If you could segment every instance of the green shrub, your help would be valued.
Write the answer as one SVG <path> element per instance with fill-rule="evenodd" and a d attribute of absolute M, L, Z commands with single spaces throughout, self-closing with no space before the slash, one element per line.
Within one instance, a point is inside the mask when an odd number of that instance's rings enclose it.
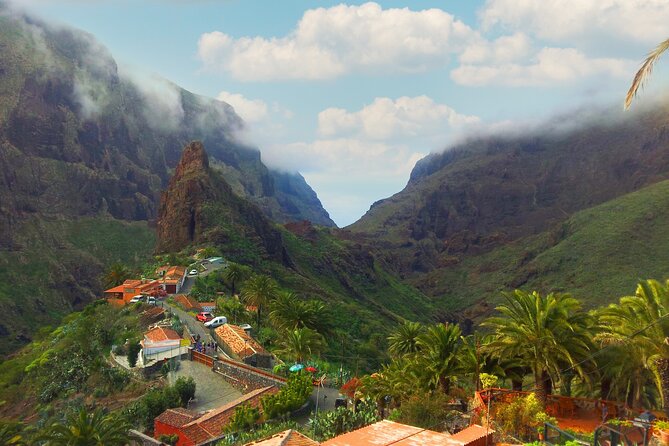
<path fill-rule="evenodd" d="M 136 341 L 132 341 L 129 346 L 128 349 L 128 356 L 127 354 L 128 363 L 131 368 L 136 366 L 139 353 L 141 349 L 141 345 L 137 342 Z"/>
<path fill-rule="evenodd" d="M 157 439 L 160 441 L 170 446 L 175 446 L 179 440 L 179 436 L 176 434 L 172 434 L 170 435 L 162 435 Z"/>
<path fill-rule="evenodd" d="M 340 407 L 333 411 L 326 412 L 322 412 L 310 420 L 310 424 L 313 430 L 313 437 L 319 441 L 324 441 L 339 435 L 364 427 L 378 421 L 376 403 L 370 399 L 360 401 L 356 410 L 354 411 L 344 407 Z"/>
<path fill-rule="evenodd" d="M 180 397 L 182 407 L 187 407 L 188 403 L 195 395 L 196 387 L 196 383 L 192 377 L 180 377 L 175 381 L 174 387 L 178 393 Z"/>
<path fill-rule="evenodd" d="M 255 426 L 260 418 L 260 412 L 258 408 L 246 404 L 237 407 L 234 413 L 225 429 L 226 432 L 231 433 L 246 431 Z"/>
<path fill-rule="evenodd" d="M 264 414 L 266 419 L 270 419 L 287 414 L 301 407 L 306 401 L 313 390 L 313 386 L 310 374 L 301 372 L 290 376 L 286 385 L 278 393 L 263 398 L 261 402 Z"/>
<path fill-rule="evenodd" d="M 557 424 L 556 420 L 545 413 L 535 395 L 532 393 L 523 398 L 516 398 L 513 402 L 505 404 L 499 404 L 496 408 L 493 418 L 501 429 L 501 433 L 516 436 L 522 439 L 528 439 L 535 438 L 538 430 L 542 428 L 545 422 L 549 422 L 552 424 Z"/>

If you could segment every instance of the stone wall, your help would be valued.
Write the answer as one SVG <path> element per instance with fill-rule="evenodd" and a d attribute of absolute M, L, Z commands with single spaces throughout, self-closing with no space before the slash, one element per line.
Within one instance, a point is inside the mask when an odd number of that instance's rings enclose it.
<path fill-rule="evenodd" d="M 285 379 L 264 371 L 245 364 L 223 359 L 218 359 L 214 361 L 213 370 L 225 377 L 228 382 L 243 393 L 246 393 L 263 387 L 272 386 L 282 387 L 286 383 Z"/>

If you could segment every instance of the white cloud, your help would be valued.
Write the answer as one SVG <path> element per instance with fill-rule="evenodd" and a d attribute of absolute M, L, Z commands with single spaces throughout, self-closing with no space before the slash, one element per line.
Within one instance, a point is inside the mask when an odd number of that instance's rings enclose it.
<path fill-rule="evenodd" d="M 335 135 L 354 135 L 361 138 L 376 140 L 384 140 L 402 138 L 422 139 L 433 136 L 440 136 L 445 138 L 451 127 L 455 127 L 478 122 L 478 117 L 459 114 L 447 105 L 435 103 L 430 97 L 424 95 L 416 97 L 401 97 L 395 100 L 388 98 L 377 98 L 370 104 L 358 111 L 352 112 L 337 108 L 329 108 L 318 114 L 319 132 L 322 136 L 329 137 Z"/>
<path fill-rule="evenodd" d="M 296 29 L 286 36 L 273 38 L 253 37 L 234 38 L 219 31 L 202 34 L 198 43 L 198 54 L 206 70 L 230 73 L 235 79 L 251 81 L 281 79 L 327 79 L 353 72 L 422 72 L 430 66 L 440 66 L 446 63 L 451 55 L 459 53 L 477 34 L 471 28 L 444 11 L 437 9 L 414 11 L 407 8 L 399 9 L 383 9 L 379 4 L 370 2 L 362 5 L 345 5 L 307 10 L 297 25 Z"/>
<path fill-rule="evenodd" d="M 465 64 L 480 63 L 484 62 L 493 63 L 506 63 L 516 61 L 525 57 L 530 53 L 531 47 L 531 42 L 528 36 L 519 32 L 512 35 L 504 36 L 500 37 L 493 41 L 489 41 L 481 39 L 472 43 L 466 47 L 459 57 L 461 63 Z"/>
<path fill-rule="evenodd" d="M 669 3 L 665 0 L 488 0 L 480 12 L 481 20 L 484 30 L 498 25 L 506 29 L 522 29 L 540 38 L 560 42 L 568 42 L 575 45 L 583 39 L 600 38 L 612 39 L 616 41 L 627 40 L 649 44 L 656 43 L 665 38 L 669 16 Z"/>
<path fill-rule="evenodd" d="M 437 103 L 426 95 L 417 97 L 377 98 L 370 104 L 354 111 L 337 108 L 329 108 L 319 113 L 319 138 L 314 141 L 267 145 L 262 148 L 263 161 L 273 167 L 292 171 L 299 170 L 314 188 L 319 191 L 319 197 L 338 224 L 347 224 L 364 213 L 372 202 L 404 187 L 411 171 L 417 161 L 431 151 L 441 149 L 463 128 L 479 124 L 479 117 L 460 114 L 446 105 Z"/>
<path fill-rule="evenodd" d="M 451 71 L 451 78 L 460 85 L 475 86 L 492 85 L 515 86 L 538 86 L 572 82 L 597 76 L 602 77 L 628 78 L 633 71 L 636 62 L 623 59 L 607 58 L 589 58 L 581 52 L 573 48 L 543 48 L 536 55 L 533 61 L 528 64 L 513 63 L 481 65 L 465 64 Z"/>
<path fill-rule="evenodd" d="M 165 79 L 155 74 L 146 72 L 132 68 L 128 66 L 121 65 L 119 68 L 119 75 L 133 84 L 146 101 L 143 113 L 149 125 L 158 130 L 169 130 L 177 128 L 183 121 L 184 116 L 184 112 L 181 95 L 181 90 L 176 85 Z"/>
<path fill-rule="evenodd" d="M 247 122 L 252 123 L 264 120 L 268 114 L 268 106 L 264 101 L 256 99 L 248 99 L 240 94 L 221 91 L 216 98 L 231 105 L 239 116 Z"/>

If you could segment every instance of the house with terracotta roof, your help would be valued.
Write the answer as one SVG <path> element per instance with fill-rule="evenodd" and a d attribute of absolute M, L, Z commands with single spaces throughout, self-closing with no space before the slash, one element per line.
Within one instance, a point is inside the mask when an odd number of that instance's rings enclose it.
<path fill-rule="evenodd" d="M 146 310 L 142 311 L 139 315 L 140 322 L 142 326 L 147 326 L 162 320 L 165 318 L 166 313 L 164 308 L 157 306 L 150 306 Z"/>
<path fill-rule="evenodd" d="M 176 294 L 180 292 L 187 276 L 187 268 L 182 266 L 164 266 L 157 269 L 156 273 L 165 290 L 169 294 Z"/>
<path fill-rule="evenodd" d="M 178 435 L 177 446 L 198 446 L 221 437 L 235 410 L 238 406 L 246 404 L 252 407 L 260 407 L 262 397 L 278 393 L 278 387 L 270 386 L 255 390 L 225 405 L 207 412 L 200 413 L 180 408 L 167 410 L 154 419 L 154 438 L 158 438 L 162 435 Z"/>
<path fill-rule="evenodd" d="M 203 311 L 201 306 L 199 302 L 194 298 L 187 295 L 179 294 L 173 297 L 175 303 L 182 307 L 186 311 L 192 311 L 199 312 Z"/>
<path fill-rule="evenodd" d="M 214 332 L 214 336 L 219 344 L 228 355 L 234 358 L 245 362 L 251 365 L 264 368 L 272 368 L 274 356 L 266 350 L 252 337 L 242 328 L 239 326 L 228 323 L 217 327 Z"/>
<path fill-rule="evenodd" d="M 487 437 L 489 444 L 493 444 L 492 437 L 493 432 L 477 425 L 473 425 L 454 435 L 434 431 L 426 429 L 394 422 L 387 420 L 383 420 L 357 430 L 340 435 L 320 444 L 324 446 L 453 446 L 485 446 Z"/>
<path fill-rule="evenodd" d="M 158 326 L 148 331 L 144 334 L 144 338 L 139 342 L 142 347 L 145 355 L 151 355 L 180 347 L 181 343 L 181 337 L 177 332 L 172 329 Z"/>
<path fill-rule="evenodd" d="M 315 441 L 295 430 L 289 429 L 290 430 L 283 431 L 263 440 L 253 442 L 245 444 L 244 446 L 317 446 L 320 444 Z"/>
<path fill-rule="evenodd" d="M 156 296 L 160 294 L 162 286 L 160 282 L 156 280 L 142 279 L 128 279 L 122 284 L 104 291 L 105 298 L 112 300 L 114 299 L 122 301 L 127 304 L 134 297 L 138 295 Z"/>

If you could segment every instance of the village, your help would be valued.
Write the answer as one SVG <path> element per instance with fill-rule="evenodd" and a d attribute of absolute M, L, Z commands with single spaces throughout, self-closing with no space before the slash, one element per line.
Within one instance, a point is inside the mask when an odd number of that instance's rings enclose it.
<path fill-rule="evenodd" d="M 195 279 L 228 267 L 228 263 L 219 256 L 201 260 L 188 266 L 162 266 L 156 270 L 154 278 L 128 279 L 104 292 L 104 299 L 114 307 L 135 306 L 146 329 L 140 342 L 136 360 L 130 360 L 129 356 L 111 355 L 118 365 L 147 380 L 168 369 L 167 378 L 172 382 L 180 376 L 186 376 L 194 380 L 197 389 L 185 408 L 169 408 L 155 418 L 151 436 L 137 431 L 131 431 L 134 444 L 190 446 L 214 445 L 231 435 L 226 427 L 234 421 L 235 413 L 240 407 L 260 409 L 263 398 L 279 393 L 287 384 L 292 373 L 307 375 L 312 387 L 306 400 L 298 409 L 291 412 L 289 418 L 304 424 L 309 423 L 309 416 L 356 404 L 355 400 L 339 393 L 342 382 L 331 382 L 314 367 L 303 363 L 285 364 L 255 340 L 251 324 L 234 325 L 224 314 L 217 314 L 216 301 L 199 301 L 190 295 Z M 493 431 L 474 424 L 452 435 L 387 420 L 383 420 L 320 443 L 291 428 L 248 444 L 268 446 L 272 445 L 301 446 L 324 444 L 333 446 L 356 445 L 418 445 L 482 446 L 492 443 Z M 182 333 L 175 330 L 174 321 L 179 320 Z M 285 370 L 288 374 L 276 374 L 276 370 Z M 247 311 L 257 311 L 251 305 Z"/>

